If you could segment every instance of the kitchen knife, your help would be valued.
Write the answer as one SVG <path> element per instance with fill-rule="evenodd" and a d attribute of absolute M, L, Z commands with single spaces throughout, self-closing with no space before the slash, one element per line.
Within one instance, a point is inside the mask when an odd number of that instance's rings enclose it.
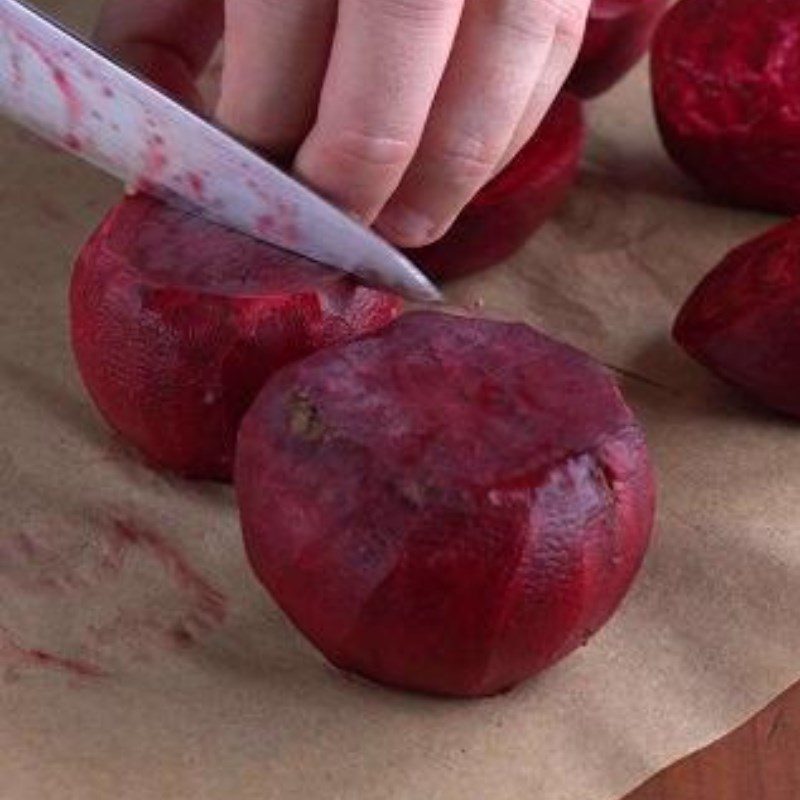
<path fill-rule="evenodd" d="M 128 188 L 146 190 L 172 202 L 184 201 L 208 218 L 257 238 L 358 276 L 369 283 L 382 285 L 416 300 L 441 300 L 438 291 L 413 264 L 374 233 L 219 128 L 156 89 L 39 12 L 15 0 L 0 0 L 0 111 L 50 141 L 124 181 Z"/>

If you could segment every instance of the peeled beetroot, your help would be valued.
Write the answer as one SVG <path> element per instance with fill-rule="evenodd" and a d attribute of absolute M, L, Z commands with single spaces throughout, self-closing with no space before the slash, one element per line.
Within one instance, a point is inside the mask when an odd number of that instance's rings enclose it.
<path fill-rule="evenodd" d="M 456 278 L 493 265 L 508 257 L 521 247 L 537 228 L 552 215 L 564 200 L 577 174 L 584 136 L 584 125 L 581 104 L 576 98 L 563 93 L 556 101 L 535 135 L 510 164 L 476 196 L 462 212 L 455 224 L 442 239 L 426 247 L 407 251 L 409 256 L 429 274 L 444 279 Z"/>
<path fill-rule="evenodd" d="M 321 352 L 272 376 L 244 420 L 239 437 L 235 479 L 247 551 L 255 572 L 288 616 L 336 666 L 390 685 L 449 695 L 475 696 L 499 692 L 538 672 L 582 643 L 606 621 L 626 592 L 646 551 L 653 515 L 653 486 L 643 434 L 610 378 L 584 355 L 525 326 L 421 312 L 407 315 L 372 337 Z"/>
<path fill-rule="evenodd" d="M 107 422 L 156 465 L 195 478 L 230 479 L 238 422 L 269 375 L 277 369 L 320 348 L 375 330 L 392 320 L 400 310 L 397 297 L 360 286 L 350 278 L 143 196 L 126 199 L 111 211 L 81 251 L 71 281 L 71 317 L 73 348 L 85 385 Z"/>
<path fill-rule="evenodd" d="M 794 213 L 800 211 L 800 49 L 797 45 L 797 32 L 800 27 L 800 4 L 795 0 L 682 0 L 666 15 L 655 37 L 652 60 L 652 73 L 655 108 L 664 144 L 675 162 L 713 194 L 727 203 L 771 211 Z"/>
<path fill-rule="evenodd" d="M 648 48 L 652 34 L 659 19 L 668 5 L 669 0 L 593 0 L 588 16 L 584 40 L 575 65 L 567 82 L 568 90 L 585 99 L 595 97 L 613 86 L 636 64 Z"/>
<path fill-rule="evenodd" d="M 778 227 L 732 251 L 696 288 L 681 310 L 674 327 L 674 337 L 688 353 L 722 378 L 744 389 L 771 407 L 800 417 L 800 267 L 800 219 Z"/>

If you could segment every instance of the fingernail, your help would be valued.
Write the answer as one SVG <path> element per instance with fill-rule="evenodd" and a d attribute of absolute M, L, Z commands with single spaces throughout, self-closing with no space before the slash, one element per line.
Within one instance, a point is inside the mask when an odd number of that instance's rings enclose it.
<path fill-rule="evenodd" d="M 376 223 L 377 229 L 397 244 L 407 247 L 422 246 L 430 242 L 438 227 L 429 217 L 407 206 L 393 206 L 384 210 L 380 215 Z"/>

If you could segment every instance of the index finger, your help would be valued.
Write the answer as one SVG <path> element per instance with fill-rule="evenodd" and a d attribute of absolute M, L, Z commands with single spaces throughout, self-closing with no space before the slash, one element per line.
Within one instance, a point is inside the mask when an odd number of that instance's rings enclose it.
<path fill-rule="evenodd" d="M 226 0 L 225 58 L 220 99 L 217 110 L 218 119 L 230 130 L 273 156 L 290 160 L 313 124 L 326 67 L 336 9 L 336 0 Z"/>
<path fill-rule="evenodd" d="M 297 172 L 312 186 L 367 223 L 371 223 L 397 187 L 417 148 L 457 31 L 464 0 L 341 0 L 330 61 L 324 83 L 316 123 L 299 151 L 295 164 Z"/>

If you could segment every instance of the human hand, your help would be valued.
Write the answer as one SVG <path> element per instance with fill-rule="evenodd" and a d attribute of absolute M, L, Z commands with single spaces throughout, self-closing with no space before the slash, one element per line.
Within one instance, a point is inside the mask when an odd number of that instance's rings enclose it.
<path fill-rule="evenodd" d="M 277 159 L 291 162 L 301 179 L 401 247 L 424 246 L 443 235 L 469 200 L 510 160 L 535 131 L 571 69 L 581 43 L 590 0 L 108 0 L 95 33 L 101 45 L 184 99 L 197 102 L 194 84 L 221 38 L 224 42 L 224 63 L 216 117 L 232 132 Z"/>

